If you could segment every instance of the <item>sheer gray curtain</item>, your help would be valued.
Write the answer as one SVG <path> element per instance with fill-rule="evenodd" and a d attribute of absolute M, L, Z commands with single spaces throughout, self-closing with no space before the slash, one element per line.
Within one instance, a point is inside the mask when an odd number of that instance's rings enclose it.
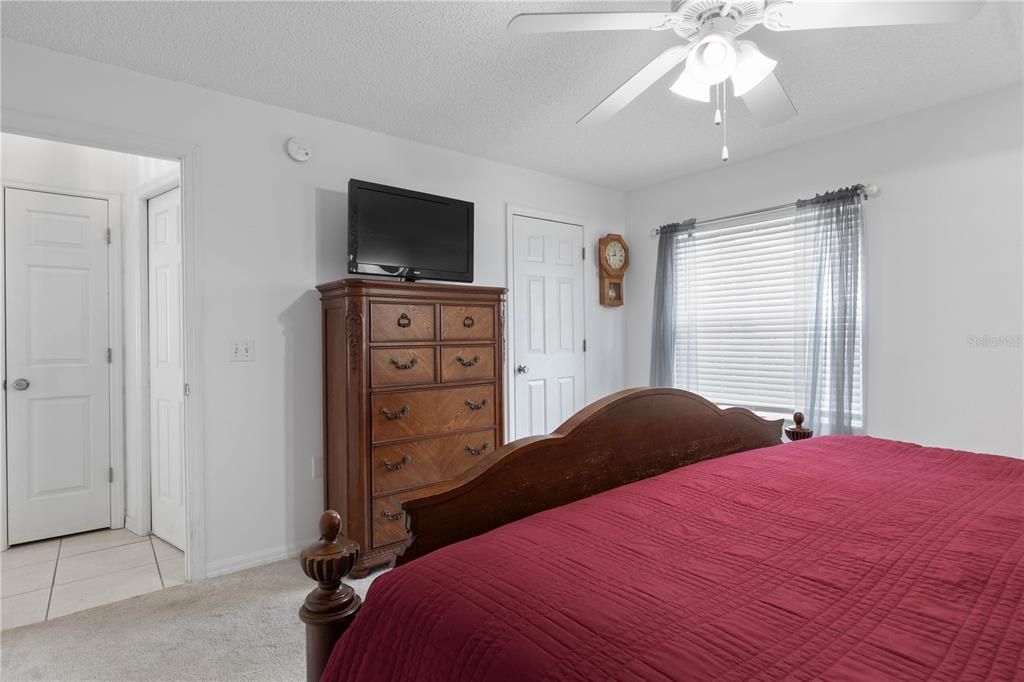
<path fill-rule="evenodd" d="M 808 327 L 804 363 L 807 398 L 804 411 L 808 422 L 818 434 L 853 434 L 854 422 L 861 423 L 862 415 L 855 413 L 861 402 L 854 399 L 855 373 L 860 371 L 860 324 L 861 304 L 860 277 L 863 221 L 861 202 L 862 187 L 856 186 L 796 202 L 796 222 L 807 236 L 809 274 Z"/>
<path fill-rule="evenodd" d="M 652 335 L 650 380 L 650 386 L 672 387 L 674 383 L 677 295 L 678 284 L 681 273 L 677 272 L 676 250 L 682 245 L 688 231 L 695 226 L 695 218 L 682 223 L 674 223 L 662 226 L 659 230 L 659 239 L 655 283 Z"/>

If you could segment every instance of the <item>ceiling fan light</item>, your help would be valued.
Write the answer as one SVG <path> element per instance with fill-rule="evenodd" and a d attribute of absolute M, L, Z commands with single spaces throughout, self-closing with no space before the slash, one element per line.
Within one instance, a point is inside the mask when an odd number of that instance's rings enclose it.
<path fill-rule="evenodd" d="M 691 72 L 691 77 L 709 86 L 723 81 L 731 75 L 737 63 L 737 53 L 729 38 L 717 33 L 710 33 L 700 40 L 691 52 L 687 59 L 687 71 Z"/>
<path fill-rule="evenodd" d="M 744 95 L 765 79 L 775 68 L 777 61 L 763 55 L 754 43 L 749 41 L 736 41 L 735 46 L 737 54 L 736 65 L 731 75 L 733 83 L 733 91 L 736 97 Z"/>
<path fill-rule="evenodd" d="M 689 74 L 689 68 L 686 68 L 679 77 L 674 84 L 670 87 L 670 91 L 678 95 L 702 102 L 710 102 L 710 86 L 695 79 Z"/>

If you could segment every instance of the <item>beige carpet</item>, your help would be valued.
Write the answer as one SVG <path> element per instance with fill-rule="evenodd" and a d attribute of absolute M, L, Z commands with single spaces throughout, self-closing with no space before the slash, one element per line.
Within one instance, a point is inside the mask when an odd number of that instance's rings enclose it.
<path fill-rule="evenodd" d="M 1 633 L 0 638 L 0 674 L 5 682 L 16 680 L 304 680 L 304 631 L 296 612 L 313 584 L 302 573 L 297 560 L 288 560 L 201 582 L 179 586 Z M 362 596 L 374 576 L 351 583 Z"/>

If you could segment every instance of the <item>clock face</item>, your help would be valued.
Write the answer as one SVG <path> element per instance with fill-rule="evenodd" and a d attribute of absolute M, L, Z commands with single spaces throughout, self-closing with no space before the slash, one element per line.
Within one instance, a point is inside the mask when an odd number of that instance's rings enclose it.
<path fill-rule="evenodd" d="M 604 255 L 607 265 L 613 269 L 618 270 L 622 268 L 625 262 L 626 255 L 622 244 L 616 241 L 612 241 L 606 245 Z"/>

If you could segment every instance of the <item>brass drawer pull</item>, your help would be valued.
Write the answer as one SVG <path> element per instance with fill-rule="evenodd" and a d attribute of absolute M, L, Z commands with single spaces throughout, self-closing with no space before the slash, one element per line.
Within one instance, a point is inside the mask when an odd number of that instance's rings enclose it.
<path fill-rule="evenodd" d="M 465 405 L 474 411 L 483 409 L 485 407 L 489 404 L 489 399 L 485 399 L 480 403 L 475 403 L 472 401 L 467 399 L 465 402 Z"/>
<path fill-rule="evenodd" d="M 474 448 L 467 444 L 465 447 L 465 450 L 474 456 L 479 456 L 485 452 L 489 448 L 489 444 L 485 441 L 480 448 Z"/>
<path fill-rule="evenodd" d="M 408 415 L 410 411 L 410 407 L 408 405 L 404 405 L 399 412 L 393 413 L 386 407 L 381 408 L 381 414 L 389 420 L 396 420 L 401 419 Z"/>
<path fill-rule="evenodd" d="M 463 322 L 463 326 L 467 328 L 472 328 L 475 324 L 475 319 L 471 316 L 465 316 Z"/>
<path fill-rule="evenodd" d="M 480 360 L 480 356 L 475 356 L 469 360 L 464 359 L 461 355 L 455 359 L 464 367 L 472 367 L 478 364 Z"/>
<path fill-rule="evenodd" d="M 407 328 L 411 326 L 412 322 L 410 318 L 407 314 L 403 312 L 398 318 L 397 325 L 401 328 Z"/>
<path fill-rule="evenodd" d="M 381 516 L 390 521 L 394 521 L 398 520 L 402 517 L 402 513 L 393 513 L 386 510 L 381 510 Z"/>
<path fill-rule="evenodd" d="M 409 455 L 405 455 L 398 463 L 392 463 L 387 459 L 383 459 L 382 463 L 385 468 L 390 471 L 395 471 L 400 470 L 410 463 L 411 463 L 411 458 Z"/>
<path fill-rule="evenodd" d="M 419 361 L 417 357 L 412 357 L 409 361 L 405 363 L 401 363 L 397 360 L 392 357 L 389 361 L 392 366 L 399 370 L 406 370 L 411 369 L 417 365 Z"/>

